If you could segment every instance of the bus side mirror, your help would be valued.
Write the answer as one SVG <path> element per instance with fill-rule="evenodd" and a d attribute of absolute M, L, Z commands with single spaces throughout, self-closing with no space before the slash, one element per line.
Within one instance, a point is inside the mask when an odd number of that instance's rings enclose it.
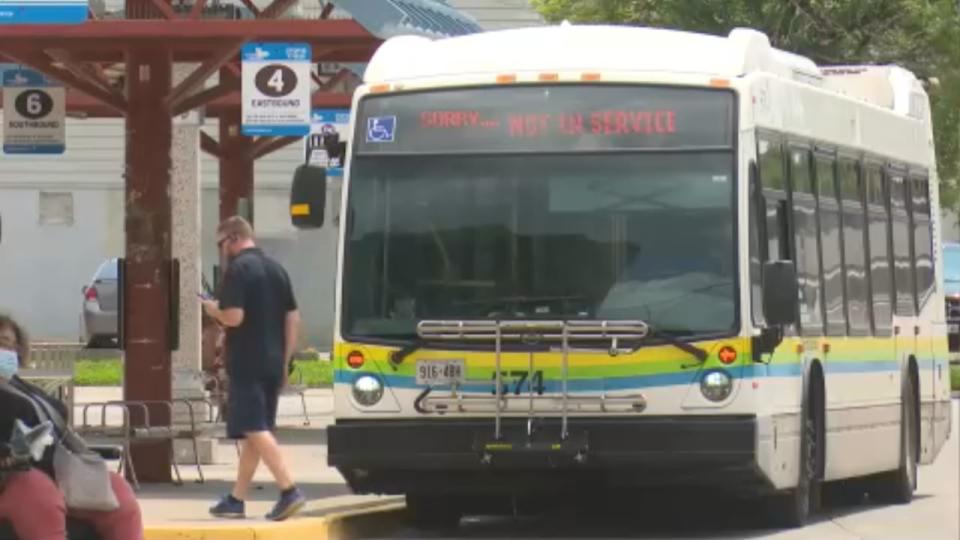
<path fill-rule="evenodd" d="M 779 260 L 765 262 L 762 269 L 762 304 L 767 326 L 762 329 L 760 335 L 754 337 L 752 346 L 754 362 L 763 362 L 763 355 L 773 353 L 783 340 L 785 328 L 796 323 L 798 318 L 799 298 L 799 287 L 795 266 L 791 260 Z"/>
<path fill-rule="evenodd" d="M 782 328 L 797 323 L 799 304 L 799 287 L 795 265 L 792 261 L 787 260 L 767 261 L 763 266 L 762 289 L 764 317 L 768 326 Z"/>
<path fill-rule="evenodd" d="M 293 226 L 299 229 L 309 229 L 322 228 L 324 221 L 324 216 L 326 205 L 327 181 L 326 169 L 307 164 L 297 166 L 293 180 L 290 197 L 290 214 Z"/>

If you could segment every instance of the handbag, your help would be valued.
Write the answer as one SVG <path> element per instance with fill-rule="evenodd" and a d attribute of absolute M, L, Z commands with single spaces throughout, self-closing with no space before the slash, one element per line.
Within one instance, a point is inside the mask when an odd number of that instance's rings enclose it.
<path fill-rule="evenodd" d="M 33 403 L 39 418 L 46 416 L 62 434 L 54 444 L 53 463 L 55 480 L 64 497 L 66 508 L 74 510 L 103 511 L 112 511 L 119 508 L 119 503 L 113 490 L 109 471 L 106 461 L 98 454 L 89 450 L 81 438 L 71 430 L 59 412 L 43 399 L 35 398 L 15 388 L 17 393 L 27 398 Z"/>

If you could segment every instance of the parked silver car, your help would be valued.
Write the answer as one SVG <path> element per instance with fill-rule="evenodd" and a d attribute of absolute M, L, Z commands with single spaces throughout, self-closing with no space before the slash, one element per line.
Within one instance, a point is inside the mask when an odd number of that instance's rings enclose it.
<path fill-rule="evenodd" d="M 114 258 L 106 261 L 100 265 L 89 284 L 83 287 L 83 317 L 86 343 L 89 348 L 106 348 L 116 346 L 118 337 L 118 260 Z"/>

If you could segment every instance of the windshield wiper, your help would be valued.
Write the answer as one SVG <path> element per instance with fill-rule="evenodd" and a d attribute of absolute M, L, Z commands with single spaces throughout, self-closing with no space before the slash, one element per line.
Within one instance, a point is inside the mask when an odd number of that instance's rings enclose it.
<path fill-rule="evenodd" d="M 693 356 L 701 363 L 705 362 L 708 356 L 708 352 L 701 348 L 686 342 L 677 337 L 677 334 L 692 335 L 692 332 L 685 330 L 661 330 L 648 326 L 649 332 L 647 336 L 657 338 L 670 345 Z M 401 348 L 390 353 L 389 357 L 389 361 L 394 370 L 397 370 L 407 357 L 423 347 L 429 344 L 429 341 L 417 336 L 406 343 Z"/>
<path fill-rule="evenodd" d="M 677 337 L 678 334 L 691 335 L 692 332 L 684 330 L 661 330 L 648 326 L 649 336 L 658 338 L 671 345 L 695 357 L 701 363 L 706 361 L 708 354 L 705 350 L 682 340 Z"/>
<path fill-rule="evenodd" d="M 394 351 L 389 354 L 389 362 L 392 368 L 396 371 L 401 364 L 402 364 L 406 357 L 428 344 L 428 342 L 419 336 L 416 336 L 411 339 L 399 349 Z"/>

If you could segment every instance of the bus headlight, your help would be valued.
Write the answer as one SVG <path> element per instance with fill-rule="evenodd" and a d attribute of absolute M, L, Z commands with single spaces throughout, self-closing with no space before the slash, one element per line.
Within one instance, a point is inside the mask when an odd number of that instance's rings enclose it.
<path fill-rule="evenodd" d="M 383 385 L 377 377 L 370 375 L 362 375 L 354 381 L 352 388 L 352 394 L 354 398 L 360 405 L 369 407 L 378 403 L 383 396 L 384 390 Z"/>
<path fill-rule="evenodd" d="M 703 395 L 706 399 L 715 402 L 720 402 L 726 400 L 731 394 L 733 387 L 733 379 L 726 371 L 720 370 L 715 370 L 706 373 L 701 379 L 700 387 Z"/>

